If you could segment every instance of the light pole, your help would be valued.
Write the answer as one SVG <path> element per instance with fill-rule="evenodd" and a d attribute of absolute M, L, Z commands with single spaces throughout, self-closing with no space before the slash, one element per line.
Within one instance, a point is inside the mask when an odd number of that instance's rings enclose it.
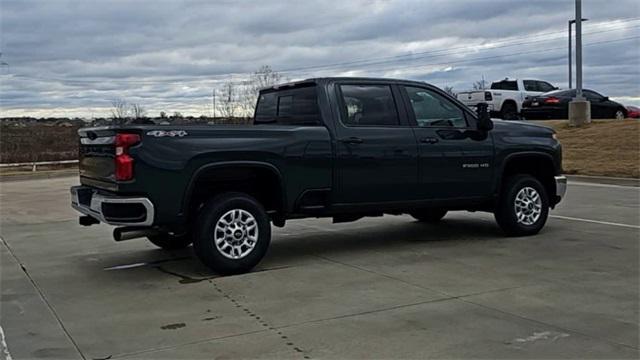
<path fill-rule="evenodd" d="M 571 89 L 572 87 L 572 27 L 575 22 L 576 24 L 576 20 L 569 20 L 568 23 L 568 78 L 568 88 Z M 584 18 L 580 19 L 583 21 L 587 21 L 590 19 Z"/>
<path fill-rule="evenodd" d="M 576 37 L 576 94 L 573 100 L 569 104 L 569 109 L 568 113 L 570 126 L 581 126 L 591 121 L 590 102 L 582 96 L 582 15 L 582 0 L 575 0 Z"/>

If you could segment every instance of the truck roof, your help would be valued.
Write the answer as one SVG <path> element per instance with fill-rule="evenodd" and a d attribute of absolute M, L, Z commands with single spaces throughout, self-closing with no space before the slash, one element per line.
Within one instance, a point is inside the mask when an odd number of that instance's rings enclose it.
<path fill-rule="evenodd" d="M 278 84 L 273 86 L 261 89 L 260 91 L 271 90 L 277 90 L 288 87 L 294 87 L 309 84 L 321 84 L 328 83 L 336 81 L 357 81 L 372 82 L 395 83 L 428 85 L 432 85 L 425 82 L 419 81 L 399 79 L 389 78 L 361 77 L 320 77 L 316 78 L 310 78 L 302 80 L 285 83 Z"/>

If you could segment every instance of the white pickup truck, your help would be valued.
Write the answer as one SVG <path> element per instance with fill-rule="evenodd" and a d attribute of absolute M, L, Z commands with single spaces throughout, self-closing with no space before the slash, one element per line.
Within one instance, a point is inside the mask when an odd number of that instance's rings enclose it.
<path fill-rule="evenodd" d="M 466 105 L 470 107 L 474 107 L 479 103 L 486 103 L 492 116 L 496 116 L 506 120 L 517 120 L 521 111 L 524 100 L 529 96 L 534 96 L 557 89 L 558 88 L 545 81 L 530 79 L 513 79 L 505 78 L 504 80 L 496 81 L 491 84 L 490 89 L 461 92 L 457 94 L 457 98 Z"/>

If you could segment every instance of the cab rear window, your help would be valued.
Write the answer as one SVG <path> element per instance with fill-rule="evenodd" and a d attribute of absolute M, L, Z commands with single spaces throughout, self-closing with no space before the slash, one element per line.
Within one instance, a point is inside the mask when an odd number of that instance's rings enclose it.
<path fill-rule="evenodd" d="M 494 82 L 491 85 L 491 89 L 496 90 L 512 90 L 516 91 L 518 90 L 517 83 L 515 80 L 502 80 L 504 81 Z"/>
<path fill-rule="evenodd" d="M 295 88 L 261 93 L 259 97 L 255 113 L 254 120 L 254 124 L 304 125 L 320 125 L 320 114 L 317 102 L 317 94 L 315 86 L 306 86 Z"/>

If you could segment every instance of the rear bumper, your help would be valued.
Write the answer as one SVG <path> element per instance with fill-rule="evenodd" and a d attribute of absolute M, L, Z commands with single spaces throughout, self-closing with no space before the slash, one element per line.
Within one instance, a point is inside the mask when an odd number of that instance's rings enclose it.
<path fill-rule="evenodd" d="M 555 195 L 558 203 L 565 196 L 567 188 L 567 178 L 564 176 L 555 176 L 555 183 L 556 193 Z"/>
<path fill-rule="evenodd" d="M 148 198 L 142 197 L 132 197 L 118 196 L 104 193 L 94 188 L 85 186 L 75 186 L 70 188 L 71 196 L 71 204 L 74 209 L 81 213 L 92 217 L 104 223 L 112 225 L 145 226 L 150 226 L 153 224 L 155 212 L 153 204 Z"/>

